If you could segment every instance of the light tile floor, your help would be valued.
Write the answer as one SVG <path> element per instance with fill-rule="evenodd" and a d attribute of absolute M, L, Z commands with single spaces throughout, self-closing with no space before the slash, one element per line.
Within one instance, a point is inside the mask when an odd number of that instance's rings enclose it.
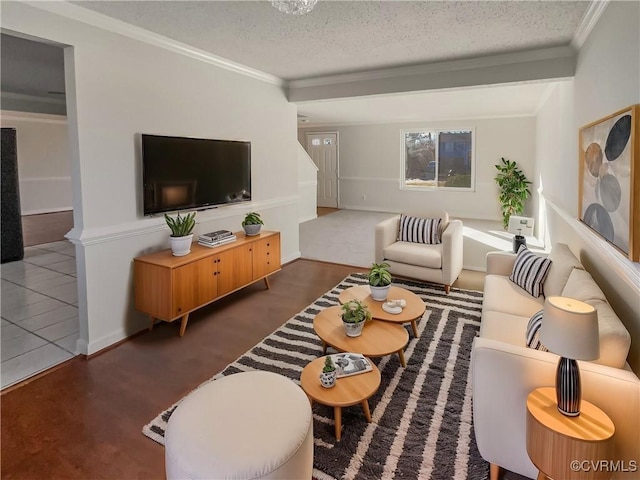
<path fill-rule="evenodd" d="M 69 241 L 60 241 L 25 248 L 24 260 L 1 265 L 1 364 L 0 377 L 1 389 L 15 384 L 75 356 L 76 342 L 78 338 L 78 304 L 75 252 L 75 248 Z"/>

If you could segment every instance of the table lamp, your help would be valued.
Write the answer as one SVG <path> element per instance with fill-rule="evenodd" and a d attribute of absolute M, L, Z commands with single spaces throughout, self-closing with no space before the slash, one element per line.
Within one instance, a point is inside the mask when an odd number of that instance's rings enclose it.
<path fill-rule="evenodd" d="M 565 297 L 551 296 L 545 300 L 543 316 L 540 332 L 540 341 L 549 351 L 560 355 L 556 377 L 556 394 L 559 411 L 564 415 L 573 417 L 580 415 L 581 393 L 581 385 L 579 369 L 576 360 L 593 360 L 599 358 L 599 333 L 597 313 L 593 307 L 581 301 Z"/>

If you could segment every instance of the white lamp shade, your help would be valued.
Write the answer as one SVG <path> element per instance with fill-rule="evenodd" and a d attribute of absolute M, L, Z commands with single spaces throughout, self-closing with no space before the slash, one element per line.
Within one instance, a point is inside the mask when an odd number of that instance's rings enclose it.
<path fill-rule="evenodd" d="M 566 358 L 577 360 L 593 360 L 599 358 L 599 331 L 597 313 L 594 307 L 578 300 L 565 297 L 551 296 L 545 300 L 543 316 L 540 332 L 540 342 L 550 351 Z"/>

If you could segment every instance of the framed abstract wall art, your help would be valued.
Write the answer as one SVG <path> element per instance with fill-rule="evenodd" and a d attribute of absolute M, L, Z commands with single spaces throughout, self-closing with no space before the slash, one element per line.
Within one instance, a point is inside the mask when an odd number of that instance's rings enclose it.
<path fill-rule="evenodd" d="M 640 148 L 640 105 L 633 105 L 579 129 L 579 219 L 634 262 L 640 261 Z"/>

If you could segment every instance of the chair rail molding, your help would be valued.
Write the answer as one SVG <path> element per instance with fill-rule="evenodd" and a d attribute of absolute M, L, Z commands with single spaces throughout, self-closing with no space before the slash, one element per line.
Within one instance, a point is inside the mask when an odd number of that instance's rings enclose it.
<path fill-rule="evenodd" d="M 142 235 L 147 235 L 159 232 L 168 232 L 164 216 L 159 215 L 146 219 L 140 219 L 122 224 L 99 227 L 84 228 L 74 227 L 65 237 L 76 245 L 88 246 L 100 244 Z M 246 202 L 199 211 L 198 224 L 236 216 L 244 216 L 248 210 L 265 210 L 285 206 L 296 206 L 299 199 L 298 194 L 274 199 L 259 201 Z"/>
<path fill-rule="evenodd" d="M 615 249 L 605 240 L 597 235 L 588 227 L 550 200 L 545 197 L 545 203 L 550 206 L 554 211 L 563 220 L 588 244 L 589 244 L 598 255 L 605 260 L 612 270 L 620 277 L 631 287 L 640 292 L 640 263 L 633 262 Z"/>

